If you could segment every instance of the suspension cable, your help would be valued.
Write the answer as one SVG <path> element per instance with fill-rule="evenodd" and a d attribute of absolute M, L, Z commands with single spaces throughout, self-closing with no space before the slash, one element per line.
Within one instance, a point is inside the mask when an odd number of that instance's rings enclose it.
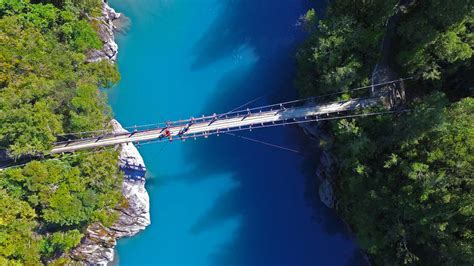
<path fill-rule="evenodd" d="M 313 101 L 320 98 L 342 94 L 352 91 L 357 91 L 372 88 L 378 86 L 390 84 L 407 80 L 413 79 L 413 77 L 403 78 L 379 83 L 366 86 L 358 87 L 350 89 L 311 97 L 300 99 L 274 104 L 247 109 L 251 112 L 255 110 L 292 104 L 303 103 L 309 101 Z M 242 112 L 244 110 L 238 110 L 262 98 L 264 96 L 260 96 L 228 112 L 219 115 L 215 117 L 213 116 L 204 116 L 200 119 L 219 118 L 226 115 L 230 115 Z M 75 132 L 63 133 L 56 136 L 80 135 L 82 134 L 103 133 L 110 133 L 110 130 L 106 129 L 91 131 Z M 166 126 L 168 123 L 166 122 L 159 123 L 151 124 L 135 126 L 129 126 L 123 128 L 127 129 L 133 129 L 154 126 Z M 176 123 L 189 122 L 190 118 L 185 120 L 181 120 L 175 121 L 170 123 Z"/>
<path fill-rule="evenodd" d="M 257 97 L 250 101 L 235 108 L 230 111 L 229 111 L 226 113 L 224 113 L 218 116 L 218 118 L 219 118 L 226 115 L 230 114 L 242 108 L 259 100 L 264 97 L 262 96 L 258 96 L 260 97 Z"/>
<path fill-rule="evenodd" d="M 238 135 L 231 133 L 224 133 L 224 134 L 246 140 L 253 142 L 254 142 L 268 146 L 288 151 L 299 154 L 301 154 L 301 152 L 297 150 L 289 148 L 274 144 L 251 138 Z"/>
<path fill-rule="evenodd" d="M 409 109 L 403 109 L 401 110 L 387 111 L 366 113 L 323 118 L 320 117 L 303 121 L 299 121 L 287 122 L 283 124 L 272 124 L 264 126 L 258 127 L 254 127 L 253 129 L 273 127 L 281 125 L 288 125 L 308 123 L 313 122 L 326 121 L 340 119 L 354 118 L 359 117 L 365 117 L 377 115 L 400 113 L 409 112 L 413 110 Z M 186 136 L 183 140 L 194 137 L 194 138 L 204 136 L 215 135 L 220 133 L 225 134 L 246 140 L 277 148 L 295 153 L 302 154 L 300 151 L 270 143 L 246 137 L 237 135 L 230 132 L 242 131 L 247 129 L 234 129 L 224 132 L 215 132 L 197 136 Z M 68 158 L 85 155 L 105 152 L 116 149 L 112 147 L 113 148 L 101 148 L 98 150 L 88 152 L 84 152 L 65 156 L 57 158 L 44 159 L 40 159 L 40 161 L 56 160 L 60 161 L 61 159 Z M 162 142 L 167 140 L 155 140 L 137 144 L 142 145 L 157 143 Z M 24 166 L 29 163 L 24 163 L 22 164 L 0 168 L 2 170 Z M 166 146 L 165 145 L 160 151 L 160 154 Z"/>
<path fill-rule="evenodd" d="M 185 141 L 189 139 L 201 137 L 208 137 L 213 135 L 217 135 L 241 131 L 248 130 L 266 128 L 288 125 L 301 124 L 313 122 L 328 121 L 332 120 L 352 118 L 361 117 L 367 117 L 372 116 L 407 112 L 412 111 L 409 109 L 402 109 L 404 110 L 387 111 L 366 113 L 349 115 L 338 116 L 332 117 L 321 117 L 300 121 L 294 121 L 282 123 L 270 124 L 260 126 L 256 126 L 243 128 L 236 128 L 223 131 L 206 132 L 198 134 L 184 136 L 174 140 L 180 141 L 179 140 Z M 169 142 L 169 139 L 165 138 L 166 139 L 160 139 L 141 142 L 137 143 L 140 145 L 144 145 L 165 142 Z"/>

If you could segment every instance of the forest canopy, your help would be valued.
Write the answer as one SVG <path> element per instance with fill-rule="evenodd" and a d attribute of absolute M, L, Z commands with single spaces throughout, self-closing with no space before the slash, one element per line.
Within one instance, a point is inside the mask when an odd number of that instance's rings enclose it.
<path fill-rule="evenodd" d="M 99 85 L 107 85 L 117 82 L 118 76 L 115 66 L 105 61 L 86 64 L 86 51 L 101 48 L 102 44 L 93 26 L 87 20 L 79 19 L 73 8 L 59 9 L 51 4 L 31 4 L 26 1 L 12 0 L 1 0 L 0 5 L 0 31 L 2 44 L 0 48 L 0 144 L 13 157 L 24 155 L 35 155 L 49 150 L 57 135 L 66 132 L 87 131 L 105 128 L 110 118 L 104 95 L 97 89 Z"/>
<path fill-rule="evenodd" d="M 87 53 L 92 49 L 102 49 L 102 42 L 97 34 L 97 20 L 90 19 L 99 14 L 102 7 L 102 0 L 65 0 L 53 1 L 0 0 L 0 147 L 9 157 L 17 158 L 46 154 L 60 133 L 95 130 L 107 127 L 111 117 L 103 90 L 118 82 L 119 76 L 115 65 L 107 61 L 87 62 Z M 85 229 L 91 223 L 98 222 L 110 226 L 118 216 L 114 209 L 123 199 L 121 192 L 121 174 L 117 167 L 118 152 L 110 149 L 93 152 L 85 152 L 39 161 L 32 161 L 23 167 L 16 167 L 0 171 L 0 265 L 36 265 L 52 262 L 59 257 L 64 264 L 68 261 L 64 254 L 79 244 Z"/>
<path fill-rule="evenodd" d="M 360 245 L 375 265 L 396 265 L 405 264 L 428 265 L 474 265 L 474 102 L 473 96 L 474 8 L 470 0 L 391 1 L 379 0 L 368 1 L 330 0 L 324 19 L 317 19 L 318 15 L 311 9 L 303 18 L 309 33 L 308 39 L 297 53 L 298 69 L 296 84 L 302 96 L 318 95 L 370 84 L 375 66 L 383 56 L 381 46 L 384 35 L 392 34 L 390 54 L 385 62 L 400 77 L 413 77 L 412 81 L 405 83 L 407 104 L 398 107 L 410 112 L 353 119 L 343 119 L 323 125 L 332 134 L 332 141 L 327 147 L 336 158 L 335 173 L 331 178 L 338 198 L 337 210 L 354 231 Z M 388 20 L 398 12 L 399 17 L 393 28 L 388 27 Z"/>

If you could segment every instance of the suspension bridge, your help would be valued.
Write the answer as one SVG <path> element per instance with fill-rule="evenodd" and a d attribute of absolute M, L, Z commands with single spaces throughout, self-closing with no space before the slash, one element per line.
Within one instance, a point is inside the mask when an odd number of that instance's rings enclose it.
<path fill-rule="evenodd" d="M 377 105 L 387 100 L 387 94 L 391 100 L 393 88 L 381 94 L 379 89 L 377 94 L 372 93 L 373 97 L 358 98 L 326 103 L 320 102 L 319 97 L 315 97 L 253 108 L 242 109 L 221 114 L 216 114 L 189 119 L 136 127 L 131 132 L 107 132 L 103 131 L 74 133 L 75 135 L 82 134 L 89 134 L 90 136 L 77 139 L 56 142 L 50 153 L 54 154 L 71 152 L 126 143 L 141 143 L 153 141 L 167 141 L 193 139 L 202 137 L 206 138 L 212 135 L 227 134 L 238 131 L 292 124 L 323 120 L 336 114 L 335 118 L 341 118 L 338 115 Z M 382 83 L 376 85 L 392 85 L 404 79 Z M 357 90 L 371 88 L 374 92 L 374 85 L 353 89 Z"/>

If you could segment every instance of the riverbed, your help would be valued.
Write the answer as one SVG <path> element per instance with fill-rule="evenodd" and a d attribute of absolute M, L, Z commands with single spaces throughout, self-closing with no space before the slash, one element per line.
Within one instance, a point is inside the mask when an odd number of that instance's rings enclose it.
<path fill-rule="evenodd" d="M 302 154 L 311 153 L 312 146 L 298 127 L 280 127 L 240 133 L 240 135 L 300 151 L 300 154 L 226 135 L 215 136 L 204 139 L 150 144 L 139 147 L 148 169 L 147 189 L 150 195 L 152 225 L 135 237 L 119 240 L 118 247 L 119 265 L 355 265 L 361 262 L 357 246 L 336 215 L 317 201 L 308 200 L 315 197 L 310 186 L 314 168 Z M 116 36 L 119 47 L 118 64 L 122 79 L 109 95 L 109 100 L 116 118 L 125 126 L 140 125 L 225 112 L 257 98 L 251 107 L 297 98 L 293 84 L 295 72 L 293 57 L 297 46 L 305 37 L 298 19 L 310 5 L 309 1 L 293 0 L 113 0 L 110 5 L 130 18 L 131 24 L 127 33 Z"/>

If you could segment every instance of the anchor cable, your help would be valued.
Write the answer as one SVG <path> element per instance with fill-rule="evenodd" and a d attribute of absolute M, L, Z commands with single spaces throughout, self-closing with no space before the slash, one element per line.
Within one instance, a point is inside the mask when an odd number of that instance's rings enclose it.
<path fill-rule="evenodd" d="M 224 134 L 246 140 L 264 145 L 271 147 L 280 149 L 295 153 L 299 154 L 303 154 L 300 151 L 293 149 L 270 143 L 255 139 L 238 135 L 231 133 L 229 133 L 225 132 Z"/>

